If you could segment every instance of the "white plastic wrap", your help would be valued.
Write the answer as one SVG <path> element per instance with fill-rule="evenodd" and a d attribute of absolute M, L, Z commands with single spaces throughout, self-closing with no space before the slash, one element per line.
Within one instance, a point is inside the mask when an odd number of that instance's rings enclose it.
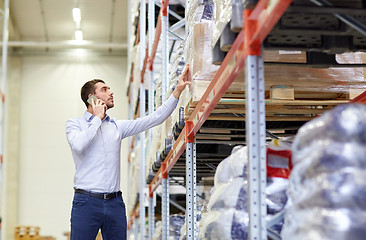
<path fill-rule="evenodd" d="M 281 234 L 282 239 L 310 240 L 358 240 L 365 239 L 366 233 L 366 223 L 365 212 L 361 211 L 361 212 L 345 209 L 334 209 L 312 208 L 311 209 L 291 211 L 286 212 L 286 221 Z"/>
<path fill-rule="evenodd" d="M 240 211 L 230 208 L 224 211 L 213 211 L 209 213 L 203 221 L 204 221 L 202 225 L 204 234 L 202 239 L 213 240 L 232 240 L 247 239 L 248 235 L 248 230 L 247 228 L 249 220 L 248 213 L 244 211 Z"/>
<path fill-rule="evenodd" d="M 248 215 L 248 186 L 246 170 L 248 165 L 247 156 L 247 146 L 236 146 L 233 150 L 231 155 L 220 163 L 217 168 L 214 180 L 215 185 L 212 190 L 212 194 L 208 206 L 208 212 L 202 215 L 203 219 L 201 224 L 202 228 L 201 238 L 206 239 L 247 239 Z M 266 196 L 267 212 L 270 215 L 274 215 L 283 209 L 287 201 L 286 189 L 288 185 L 288 180 L 283 178 L 267 178 Z M 280 232 L 282 223 L 275 225 L 275 230 Z"/>
<path fill-rule="evenodd" d="M 346 104 L 338 107 L 309 122 L 301 128 L 295 138 L 293 146 L 294 166 L 290 179 L 290 184 L 288 190 L 289 202 L 285 216 L 285 224 L 282 233 L 283 239 L 341 240 L 358 239 L 364 239 L 366 232 L 366 125 L 366 106 L 359 104 Z"/>
<path fill-rule="evenodd" d="M 232 16 L 232 0 L 214 0 L 215 8 L 215 21 L 213 34 L 211 43 L 213 48 L 220 36 L 223 30 L 226 25 L 230 20 Z"/>
<path fill-rule="evenodd" d="M 222 161 L 221 161 L 216 170 L 215 176 L 214 179 L 214 184 L 216 187 L 222 184 L 229 182 L 231 179 L 239 177 L 246 177 L 246 165 L 248 164 L 247 155 L 248 157 L 247 147 L 245 146 L 236 146 L 233 150 L 231 155 Z"/>
<path fill-rule="evenodd" d="M 169 240 L 179 240 L 180 238 L 180 230 L 184 224 L 185 222 L 185 216 L 183 215 L 178 215 L 177 214 L 169 216 Z M 162 222 L 160 221 L 156 223 L 156 226 L 154 235 L 152 239 L 154 240 L 158 240 L 162 239 Z"/>
<path fill-rule="evenodd" d="M 215 6 L 213 1 L 211 0 L 192 0 L 189 7 L 186 18 L 187 20 L 188 27 L 191 29 L 196 23 L 201 22 L 208 21 L 212 21 L 214 18 L 215 10 Z"/>
<path fill-rule="evenodd" d="M 233 208 L 237 210 L 241 210 L 243 211 L 247 209 L 247 190 L 248 184 L 246 179 L 239 177 L 233 179 L 225 184 L 221 184 L 215 187 L 215 191 L 211 197 L 208 207 L 208 211 L 215 211 L 215 210 L 219 211 L 223 209 Z"/>
<path fill-rule="evenodd" d="M 211 80 L 218 69 L 218 66 L 212 64 L 212 50 L 211 46 L 212 34 L 214 5 L 212 0 L 198 0 L 192 2 L 188 11 L 187 21 L 189 28 L 189 34 L 187 38 L 185 50 L 185 57 L 191 68 L 192 80 Z"/>

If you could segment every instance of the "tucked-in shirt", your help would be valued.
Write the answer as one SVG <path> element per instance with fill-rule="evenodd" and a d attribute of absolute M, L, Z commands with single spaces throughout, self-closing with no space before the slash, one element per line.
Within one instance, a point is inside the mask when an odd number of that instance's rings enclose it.
<path fill-rule="evenodd" d="M 107 116 L 102 120 L 98 117 L 96 117 L 87 111 L 85 112 L 83 117 L 68 120 L 66 123 L 66 134 L 73 155 L 76 171 L 74 177 L 74 188 L 100 193 L 108 193 L 120 191 L 120 162 L 121 142 L 123 138 L 139 133 L 162 123 L 173 111 L 177 105 L 178 99 L 171 95 L 168 100 L 153 113 L 144 117 L 133 120 L 116 120 Z"/>

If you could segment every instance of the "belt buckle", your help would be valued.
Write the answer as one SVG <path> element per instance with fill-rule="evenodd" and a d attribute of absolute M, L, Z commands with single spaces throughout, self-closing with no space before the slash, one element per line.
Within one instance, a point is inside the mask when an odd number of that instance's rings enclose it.
<path fill-rule="evenodd" d="M 108 193 L 107 195 L 106 193 L 104 194 L 103 195 L 104 200 L 107 200 Z"/>

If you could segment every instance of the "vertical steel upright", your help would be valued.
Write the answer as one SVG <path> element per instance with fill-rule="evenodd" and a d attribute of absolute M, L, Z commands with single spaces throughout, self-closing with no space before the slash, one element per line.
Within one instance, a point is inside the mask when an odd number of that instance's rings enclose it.
<path fill-rule="evenodd" d="M 153 43 L 155 34 L 155 0 L 149 0 L 148 11 L 148 45 L 149 43 L 148 50 L 149 56 L 151 56 Z M 148 98 L 149 114 L 152 114 L 154 110 L 154 87 L 155 89 L 154 82 L 153 61 L 149 57 L 148 72 L 149 90 Z M 151 240 L 154 234 L 154 229 L 155 225 L 154 218 L 155 213 L 154 212 L 153 193 L 149 192 L 149 199 L 148 214 L 149 220 L 148 218 L 149 226 L 148 239 Z M 148 138 L 149 146 L 151 146 L 153 138 L 153 130 L 154 129 L 150 128 L 148 134 Z M 149 148 L 149 152 L 152 150 Z"/>
<path fill-rule="evenodd" d="M 152 52 L 152 47 L 155 35 L 155 0 L 149 0 L 148 11 L 148 51 L 150 57 Z M 149 114 L 152 114 L 154 110 L 154 79 L 153 64 L 153 60 L 149 58 L 148 70 L 147 74 L 148 74 L 149 87 L 148 92 L 148 102 Z M 156 194 L 151 192 L 149 188 L 149 195 L 148 218 L 148 240 L 152 240 L 154 234 L 154 230 L 155 224 L 154 219 L 155 215 L 154 210 L 153 194 Z M 148 129 L 148 139 L 149 145 L 150 147 L 152 143 L 153 139 L 153 128 Z M 149 147 L 148 152 L 152 149 Z"/>
<path fill-rule="evenodd" d="M 161 166 L 162 176 L 162 225 L 162 239 L 165 240 L 169 240 L 169 224 L 170 226 L 169 217 L 169 202 L 170 204 L 169 195 L 169 183 L 167 170 L 167 166 L 165 162 L 163 162 Z"/>
<path fill-rule="evenodd" d="M 169 4 L 164 4 L 170 0 L 162 0 L 162 4 L 160 5 L 164 8 L 162 10 L 161 21 L 162 27 L 161 25 L 162 32 L 161 30 L 162 61 L 162 102 L 165 102 L 167 95 L 169 84 L 169 31 L 169 25 L 168 16 L 169 8 Z"/>
<path fill-rule="evenodd" d="M 134 239 L 138 239 L 139 229 L 139 224 L 136 218 L 134 219 L 137 221 L 134 221 L 135 226 L 134 224 L 135 229 L 134 227 L 135 232 L 134 235 L 135 236 Z"/>
<path fill-rule="evenodd" d="M 265 135 L 265 102 L 264 67 L 263 60 L 261 56 L 261 45 L 260 41 L 250 42 L 257 27 L 257 21 L 249 18 L 251 10 L 247 9 L 244 12 L 244 22 L 245 30 L 244 38 L 245 50 L 248 54 L 245 67 L 246 97 L 246 141 L 248 149 L 249 168 L 248 166 L 249 177 L 249 239 L 252 240 L 267 240 L 266 219 L 266 204 L 265 200 L 266 196 L 265 192 L 266 184 L 266 158 Z"/>
<path fill-rule="evenodd" d="M 145 132 L 141 132 L 140 135 L 140 181 L 139 194 L 140 212 L 139 216 L 140 220 L 140 233 L 141 239 L 145 239 L 145 193 L 144 195 L 146 182 L 145 171 Z M 146 5 L 145 0 L 140 1 L 140 65 L 140 74 L 143 68 L 145 56 L 146 42 Z M 145 94 L 144 77 L 141 73 L 140 100 L 140 117 L 145 117 Z"/>
<path fill-rule="evenodd" d="M 197 238 L 196 221 L 196 139 L 195 135 L 193 131 L 194 124 L 190 121 L 186 121 L 186 173 L 186 238 L 189 240 L 193 240 Z M 190 0 L 186 0 L 185 7 L 185 16 L 187 20 L 190 4 Z M 189 34 L 189 30 L 188 21 L 186 21 L 185 30 L 186 40 Z"/>
<path fill-rule="evenodd" d="M 162 7 L 161 12 L 161 25 L 162 23 L 161 30 L 162 28 L 161 35 L 162 57 L 162 102 L 165 102 L 167 93 L 169 78 L 168 74 L 170 73 L 168 69 L 169 65 L 169 32 L 168 34 L 169 26 L 168 17 L 169 5 L 169 0 L 162 0 L 161 7 Z M 162 240 L 169 240 L 169 185 L 168 174 L 166 171 L 166 164 L 162 162 L 162 187 L 163 191 L 162 194 L 162 214 L 163 212 L 162 221 L 163 226 L 162 229 Z"/>
<path fill-rule="evenodd" d="M 151 240 L 152 240 L 154 233 L 155 221 L 154 217 L 155 213 L 154 208 L 154 200 L 153 195 L 154 197 L 154 192 L 151 191 L 151 186 L 149 186 L 149 206 L 148 210 L 149 222 L 149 228 L 148 239 Z"/>
<path fill-rule="evenodd" d="M 8 46 L 8 38 L 9 34 L 8 30 L 9 14 L 9 0 L 5 0 L 4 2 L 3 21 L 3 36 L 2 57 L 2 75 L 1 90 L 2 110 L 1 108 L 2 113 L 1 120 L 1 136 L 0 151 L 1 165 L 3 162 L 4 151 L 5 141 L 5 99 L 6 90 L 7 76 L 7 68 Z"/>
<path fill-rule="evenodd" d="M 149 0 L 148 9 L 148 53 L 150 57 L 152 52 L 152 47 L 155 35 L 155 0 Z M 149 86 L 148 91 L 148 104 L 149 114 L 152 114 L 154 110 L 154 87 L 155 89 L 154 82 L 153 61 L 149 56 L 148 63 L 148 67 L 147 71 L 148 77 L 148 82 Z M 148 129 L 148 138 L 149 146 L 151 146 L 153 135 L 153 128 Z"/>
<path fill-rule="evenodd" d="M 186 121 L 186 126 L 185 124 L 186 130 L 186 236 L 187 240 L 191 240 L 196 239 L 196 140 L 195 135 L 193 131 L 194 124 L 190 121 Z"/>

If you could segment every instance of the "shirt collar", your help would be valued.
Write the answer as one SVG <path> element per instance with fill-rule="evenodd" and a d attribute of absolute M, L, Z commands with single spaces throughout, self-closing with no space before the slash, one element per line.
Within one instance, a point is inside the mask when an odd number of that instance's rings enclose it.
<path fill-rule="evenodd" d="M 87 111 L 85 111 L 84 116 L 85 120 L 88 122 L 92 121 L 95 116 L 89 112 Z M 110 115 L 106 115 L 106 117 L 102 120 L 105 121 L 112 121 L 110 117 L 108 116 Z"/>

